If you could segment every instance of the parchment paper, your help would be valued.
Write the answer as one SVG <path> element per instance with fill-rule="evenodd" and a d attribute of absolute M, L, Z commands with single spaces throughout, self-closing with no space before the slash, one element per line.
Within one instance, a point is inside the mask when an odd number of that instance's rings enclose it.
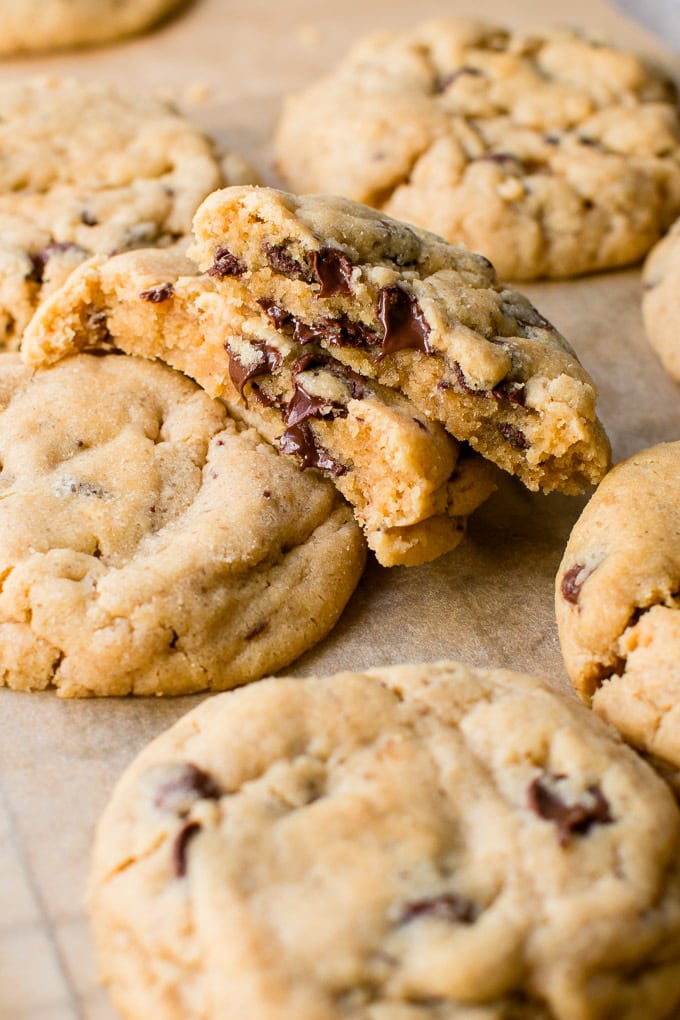
<path fill-rule="evenodd" d="M 118 775 L 138 750 L 196 703 L 199 698 L 61 701 L 52 694 L 21 694 L 0 689 L 0 1017 L 4 1020 L 113 1020 L 115 1014 L 97 985 L 84 905 L 84 891 L 92 829 Z M 253 159 L 266 183 L 279 184 L 272 169 L 269 140 L 283 94 L 314 79 L 339 58 L 356 36 L 383 26 L 406 26 L 423 17 L 457 12 L 488 17 L 510 25 L 570 22 L 658 61 L 680 79 L 680 62 L 630 21 L 600 0 L 574 0 L 566 7 L 529 0 L 472 2 L 422 0 L 414 7 L 405 0 L 345 0 L 340 4 L 271 0 L 197 0 L 182 16 L 143 38 L 89 52 L 0 63 L 0 82 L 35 73 L 72 74 L 84 80 L 100 78 L 142 91 L 164 90 L 221 141 Z M 567 688 L 553 616 L 553 579 L 569 532 L 585 499 L 532 495 L 509 478 L 472 521 L 466 543 L 450 555 L 422 568 L 383 570 L 373 561 L 335 632 L 288 671 L 301 675 L 396 662 L 455 657 L 480 665 L 497 665 L 549 675 Z M 645 341 L 641 322 L 639 269 L 570 282 L 523 286 L 542 312 L 566 334 L 600 389 L 600 413 L 612 440 L 615 460 L 656 442 L 680 438 L 680 392 L 665 374 Z"/>

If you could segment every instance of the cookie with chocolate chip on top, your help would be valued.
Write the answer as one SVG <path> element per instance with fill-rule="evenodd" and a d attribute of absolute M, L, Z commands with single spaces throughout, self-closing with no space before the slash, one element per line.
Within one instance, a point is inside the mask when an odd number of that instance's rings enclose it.
<path fill-rule="evenodd" d="M 147 250 L 92 260 L 76 271 L 64 287 L 44 303 L 24 335 L 23 356 L 33 365 L 48 364 L 76 350 L 113 346 L 128 353 L 161 360 L 192 377 L 212 395 L 222 397 L 232 413 L 253 426 L 297 466 L 328 476 L 351 504 L 370 546 L 382 566 L 419 565 L 454 549 L 463 539 L 468 517 L 495 489 L 495 471 L 491 464 L 454 439 L 402 394 L 356 372 L 316 342 L 297 336 L 283 308 L 229 293 L 219 279 L 233 263 L 224 256 L 216 273 L 199 274 L 194 263 L 175 252 Z"/>
<path fill-rule="evenodd" d="M 567 670 L 576 689 L 598 714 L 618 728 L 625 738 L 640 749 L 676 767 L 680 766 L 680 557 L 677 537 L 680 527 L 680 441 L 649 447 L 618 464 L 604 479 L 573 528 L 556 579 L 556 611 L 560 640 Z"/>
<path fill-rule="evenodd" d="M 303 344 L 314 342 L 356 373 L 403 393 L 431 420 L 440 422 L 453 436 L 534 489 L 575 493 L 600 480 L 608 467 L 609 445 L 595 410 L 596 388 L 568 343 L 522 294 L 499 283 L 492 265 L 483 257 L 347 199 L 319 195 L 295 196 L 267 188 L 227 188 L 210 195 L 196 212 L 191 256 L 227 292 L 240 295 L 244 303 L 258 302 L 262 319 L 269 318 L 280 332 Z"/>
<path fill-rule="evenodd" d="M 635 55 L 566 27 L 512 29 L 470 18 L 438 18 L 401 30 L 387 31 L 359 40 L 335 70 L 286 100 L 276 133 L 277 163 L 284 180 L 292 191 L 338 193 L 462 243 L 490 258 L 504 279 L 572 276 L 639 261 L 680 213 L 680 123 L 674 84 Z"/>
<path fill-rule="evenodd" d="M 73 268 L 91 255 L 152 246 L 166 247 L 185 242 L 196 207 L 213 189 L 245 178 L 229 178 L 211 140 L 167 103 L 150 95 L 134 94 L 102 83 L 44 76 L 0 85 L 0 148 L 4 156 L 0 168 L 0 348 L 18 348 L 24 329 L 40 302 L 63 283 Z"/>
<path fill-rule="evenodd" d="M 221 1020 L 266 1016 L 270 1020 L 574 1020 L 662 1020 L 680 1001 L 680 812 L 669 789 L 648 765 L 582 705 L 535 677 L 442 662 L 389 667 L 302 680 L 279 678 L 215 697 L 191 712 L 147 747 L 123 775 L 97 828 L 90 882 L 90 906 L 101 975 L 121 1016 Z"/>
<path fill-rule="evenodd" d="M 13 352 L 0 354 L 0 684 L 24 691 L 54 688 L 60 696 L 180 694 L 236 686 L 289 664 L 331 630 L 361 577 L 366 546 L 349 509 L 329 482 L 301 474 L 254 431 L 232 420 L 221 402 L 212 399 L 192 381 L 162 364 L 116 354 L 79 354 L 33 375 Z"/>

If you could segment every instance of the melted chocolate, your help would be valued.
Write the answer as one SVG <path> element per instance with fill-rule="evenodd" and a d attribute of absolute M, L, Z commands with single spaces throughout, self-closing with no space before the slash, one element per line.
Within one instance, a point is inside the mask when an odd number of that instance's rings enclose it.
<path fill-rule="evenodd" d="M 591 804 L 568 804 L 553 790 L 547 785 L 545 777 L 538 776 L 529 786 L 527 793 L 529 806 L 539 817 L 554 822 L 558 831 L 558 840 L 561 846 L 566 845 L 572 833 L 586 834 L 594 824 L 608 824 L 612 822 L 608 801 L 597 784 L 593 784 L 586 789 L 592 800 Z M 558 779 L 563 777 L 556 776 L 552 778 Z"/>
<path fill-rule="evenodd" d="M 316 467 L 336 477 L 346 473 L 347 468 L 333 459 L 325 449 L 317 444 L 307 422 L 303 421 L 286 429 L 279 441 L 279 446 L 282 453 L 300 457 L 301 467 L 304 470 L 310 467 Z"/>
<path fill-rule="evenodd" d="M 474 396 L 487 397 L 489 396 L 489 391 L 482 389 L 476 389 L 470 385 L 460 365 L 456 360 L 452 364 L 452 368 L 460 387 L 464 392 Z"/>
<path fill-rule="evenodd" d="M 186 858 L 188 845 L 191 839 L 196 836 L 203 826 L 197 821 L 186 823 L 178 834 L 174 841 L 172 851 L 173 863 L 176 875 L 181 878 L 186 874 L 187 864 Z"/>
<path fill-rule="evenodd" d="M 259 299 L 258 303 L 277 329 L 280 329 L 292 322 L 292 315 L 285 309 L 269 299 Z"/>
<path fill-rule="evenodd" d="M 296 425 L 310 417 L 335 417 L 339 415 L 346 416 L 347 412 L 345 405 L 308 392 L 298 378 L 301 373 L 318 368 L 323 368 L 338 376 L 344 377 L 344 372 L 334 370 L 337 363 L 333 363 L 332 359 L 315 354 L 308 354 L 297 360 L 292 369 L 294 392 L 286 411 L 285 421 L 288 427 Z"/>
<path fill-rule="evenodd" d="M 321 298 L 338 295 L 352 295 L 352 290 L 351 286 L 352 264 L 348 257 L 339 249 L 331 248 L 325 248 L 313 253 L 312 258 L 314 269 L 322 287 L 317 295 Z"/>
<path fill-rule="evenodd" d="M 299 262 L 282 246 L 265 244 L 262 245 L 262 250 L 271 268 L 288 278 L 301 280 L 308 283 L 315 282 L 314 272 L 307 266 Z"/>
<path fill-rule="evenodd" d="M 153 803 L 160 809 L 170 811 L 181 816 L 187 814 L 193 802 L 202 799 L 218 800 L 223 792 L 213 778 L 207 773 L 191 763 L 187 762 L 177 766 L 173 774 L 158 787 Z"/>
<path fill-rule="evenodd" d="M 140 292 L 139 297 L 143 300 L 153 303 L 160 303 L 165 301 L 172 297 L 174 293 L 174 285 L 170 282 L 166 282 L 157 285 L 144 291 Z"/>
<path fill-rule="evenodd" d="M 593 570 L 586 570 L 584 564 L 578 563 L 568 569 L 563 576 L 560 585 L 560 590 L 563 597 L 566 601 L 572 604 L 577 604 L 583 586 Z"/>
<path fill-rule="evenodd" d="M 242 397 L 245 384 L 251 379 L 274 371 L 281 365 L 282 355 L 278 350 L 261 341 L 252 341 L 252 347 L 256 349 L 258 355 L 257 359 L 245 364 L 229 345 L 225 344 L 229 359 L 228 369 L 230 380 Z"/>
<path fill-rule="evenodd" d="M 234 255 L 225 247 L 220 247 L 215 252 L 215 260 L 213 264 L 207 271 L 208 275 L 220 279 L 232 276 L 242 276 L 246 271 L 246 266 L 239 258 Z"/>
<path fill-rule="evenodd" d="M 477 916 L 477 911 L 473 902 L 463 896 L 452 893 L 445 893 L 438 896 L 410 902 L 405 905 L 400 920 L 401 924 L 407 923 L 415 919 L 426 916 L 452 923 L 472 924 Z"/>
<path fill-rule="evenodd" d="M 384 333 L 380 357 L 405 349 L 413 349 L 429 355 L 433 352 L 428 340 L 430 330 L 417 301 L 413 298 L 400 286 L 392 286 L 381 289 L 378 296 L 377 315 L 384 328 Z"/>

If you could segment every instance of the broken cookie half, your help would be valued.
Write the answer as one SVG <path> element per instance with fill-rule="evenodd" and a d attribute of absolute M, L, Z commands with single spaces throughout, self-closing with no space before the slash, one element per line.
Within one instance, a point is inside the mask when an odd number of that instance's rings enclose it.
<path fill-rule="evenodd" d="M 492 491 L 491 463 L 517 475 L 529 488 L 573 493 L 599 481 L 609 465 L 609 444 L 595 413 L 595 387 L 567 343 L 520 293 L 501 287 L 488 260 L 348 200 L 325 196 L 294 197 L 268 188 L 234 187 L 213 193 L 195 216 L 194 264 L 167 252 L 140 252 L 87 264 L 37 314 L 24 338 L 23 354 L 31 365 L 47 364 L 74 350 L 109 343 L 131 353 L 159 358 L 190 375 L 302 464 L 328 473 L 351 503 L 381 563 L 422 563 L 457 545 L 467 516 Z"/>

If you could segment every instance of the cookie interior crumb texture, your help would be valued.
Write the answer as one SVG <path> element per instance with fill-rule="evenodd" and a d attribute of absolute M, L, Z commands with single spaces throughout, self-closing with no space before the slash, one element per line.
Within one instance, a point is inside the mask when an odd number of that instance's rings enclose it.
<path fill-rule="evenodd" d="M 148 746 L 123 776 L 98 827 L 90 886 L 90 906 L 102 975 L 122 1016 L 214 1020 L 266 1017 L 270 1020 L 426 1020 L 574 1020 L 661 1020 L 680 999 L 680 815 L 670 791 L 652 769 L 583 706 L 530 676 L 440 662 L 304 680 L 267 680 L 207 701 Z"/>
<path fill-rule="evenodd" d="M 491 258 L 502 278 L 566 277 L 632 263 L 642 258 L 680 212 L 680 130 L 674 85 L 632 55 L 564 27 L 516 31 L 471 19 L 440 19 L 425 22 L 409 30 L 386 32 L 360 40 L 334 71 L 286 101 L 276 134 L 277 165 L 286 183 L 295 191 L 339 193 L 463 243 Z"/>
<path fill-rule="evenodd" d="M 82 354 L 32 376 L 15 354 L 0 355 L 0 682 L 22 691 L 54 687 L 61 696 L 184 693 L 239 685 L 286 665 L 331 630 L 356 585 L 364 565 L 364 542 L 350 512 L 329 482 L 303 475 L 252 430 L 231 420 L 224 407 L 189 380 L 161 364 L 123 356 Z"/>

